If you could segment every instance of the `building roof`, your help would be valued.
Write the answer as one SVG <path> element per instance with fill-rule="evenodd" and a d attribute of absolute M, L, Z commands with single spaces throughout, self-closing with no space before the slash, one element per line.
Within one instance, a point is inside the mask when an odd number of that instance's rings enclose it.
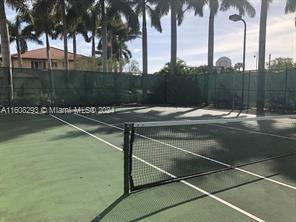
<path fill-rule="evenodd" d="M 47 52 L 46 48 L 42 48 L 38 49 L 32 50 L 26 52 L 22 54 L 22 59 L 47 59 Z M 51 54 L 51 58 L 55 60 L 59 60 L 64 58 L 64 50 L 59 49 L 54 47 L 50 47 Z M 74 58 L 74 54 L 69 52 L 68 53 L 68 58 L 69 60 L 73 60 Z M 13 58 L 17 58 L 17 54 L 13 54 L 12 56 Z M 77 53 L 77 57 L 85 57 L 85 56 L 78 54 Z"/>

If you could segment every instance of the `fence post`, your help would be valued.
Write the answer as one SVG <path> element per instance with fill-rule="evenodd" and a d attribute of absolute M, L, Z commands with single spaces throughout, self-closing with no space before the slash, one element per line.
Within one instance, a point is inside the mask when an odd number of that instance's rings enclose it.
<path fill-rule="evenodd" d="M 236 74 L 232 73 L 232 111 L 236 110 L 235 109 L 235 75 Z"/>
<path fill-rule="evenodd" d="M 53 100 L 53 82 L 51 70 L 49 69 L 47 73 L 48 74 L 49 88 L 50 105 L 52 106 Z"/>
<path fill-rule="evenodd" d="M 217 75 L 219 74 L 215 73 L 214 76 L 214 97 L 216 101 L 214 102 L 217 102 Z"/>
<path fill-rule="evenodd" d="M 142 104 L 146 103 L 147 97 L 147 89 L 146 82 L 147 80 L 146 75 L 148 74 L 142 74 L 141 77 L 141 81 L 142 95 L 141 104 Z"/>
<path fill-rule="evenodd" d="M 244 108 L 244 104 L 245 98 L 244 100 L 245 92 L 245 72 L 243 72 L 242 75 L 242 87 L 241 102 L 241 112 Z"/>
<path fill-rule="evenodd" d="M 10 106 L 12 106 L 13 101 L 14 97 L 14 89 L 13 80 L 12 67 L 7 67 L 7 71 L 5 75 L 7 76 L 7 84 L 8 88 L 7 86 L 8 104 Z"/>
<path fill-rule="evenodd" d="M 83 72 L 84 84 L 84 95 L 85 101 L 84 101 L 86 106 L 87 105 L 88 105 L 90 101 L 88 98 L 88 87 L 86 86 L 88 86 L 87 82 L 88 84 L 87 77 L 87 72 L 85 71 Z"/>
<path fill-rule="evenodd" d="M 248 114 L 250 103 L 250 89 L 251 75 L 251 71 L 249 71 L 248 78 L 248 88 L 247 103 L 247 112 Z"/>
<path fill-rule="evenodd" d="M 164 96 L 165 101 L 165 105 L 169 104 L 168 103 L 168 75 L 170 74 L 165 74 L 164 81 L 165 85 L 164 88 L 164 92 L 165 98 Z"/>
<path fill-rule="evenodd" d="M 209 77 L 210 73 L 208 72 L 207 71 L 204 75 L 204 99 L 205 105 L 208 105 L 209 103 Z"/>
<path fill-rule="evenodd" d="M 287 109 L 287 91 L 288 85 L 287 87 L 288 83 L 288 68 L 286 65 L 285 73 L 285 77 L 284 92 L 284 111 L 288 110 Z"/>

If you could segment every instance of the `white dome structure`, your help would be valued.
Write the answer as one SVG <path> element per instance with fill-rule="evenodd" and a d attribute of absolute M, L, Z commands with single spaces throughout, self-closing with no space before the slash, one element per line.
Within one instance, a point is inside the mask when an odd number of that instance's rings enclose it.
<path fill-rule="evenodd" d="M 232 62 L 230 58 L 226 57 L 222 57 L 218 59 L 216 63 L 216 67 L 219 69 L 224 69 L 231 68 L 232 66 Z"/>

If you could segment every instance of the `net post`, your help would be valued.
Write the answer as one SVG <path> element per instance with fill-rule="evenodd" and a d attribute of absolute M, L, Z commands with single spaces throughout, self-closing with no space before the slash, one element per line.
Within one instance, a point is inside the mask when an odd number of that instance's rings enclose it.
<path fill-rule="evenodd" d="M 245 98 L 245 70 L 242 74 L 242 90 L 241 94 L 242 92 L 241 97 L 241 112 L 244 108 L 244 104 L 245 100 L 244 96 Z"/>
<path fill-rule="evenodd" d="M 124 126 L 124 143 L 123 147 L 124 159 L 124 194 L 127 195 L 130 193 L 130 180 L 131 182 L 130 173 L 130 167 L 131 149 L 130 150 L 131 144 L 131 135 L 133 127 L 133 124 L 127 123 L 125 123 Z"/>

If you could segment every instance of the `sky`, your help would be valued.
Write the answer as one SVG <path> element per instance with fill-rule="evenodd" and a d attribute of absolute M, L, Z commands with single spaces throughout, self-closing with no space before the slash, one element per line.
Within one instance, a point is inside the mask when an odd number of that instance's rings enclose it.
<path fill-rule="evenodd" d="M 286 0 L 273 0 L 273 2 L 269 7 L 267 27 L 266 61 L 271 53 L 271 59 L 279 57 L 288 57 L 293 58 L 296 62 L 296 35 L 295 18 L 296 14 L 291 14 L 285 15 L 284 10 Z M 188 12 L 185 17 L 184 22 L 178 28 L 178 58 L 184 60 L 189 66 L 198 66 L 207 64 L 208 27 L 209 8 L 205 7 L 203 17 L 194 16 L 193 12 Z M 225 56 L 231 59 L 233 65 L 243 60 L 243 22 L 233 22 L 228 19 L 229 15 L 237 13 L 233 8 L 225 12 L 219 12 L 215 19 L 215 46 L 214 61 L 216 62 L 220 57 Z M 153 73 L 161 69 L 166 63 L 170 61 L 170 16 L 168 15 L 161 19 L 164 32 L 160 33 L 150 26 L 150 21 L 148 18 L 148 59 L 149 73 Z M 247 24 L 246 68 L 250 70 L 256 69 L 256 58 L 258 58 L 259 38 L 259 28 L 261 0 L 250 0 L 256 11 L 256 15 L 254 18 L 244 17 Z M 142 68 L 142 49 L 141 37 L 128 43 L 130 49 L 133 55 L 133 59 L 139 63 L 140 69 Z M 77 42 L 78 46 L 78 54 L 91 55 L 91 44 L 85 42 L 82 36 L 78 36 Z M 51 40 L 51 46 L 63 49 L 63 40 Z M 16 13 L 7 7 L 7 15 L 8 19 L 13 21 Z M 44 47 L 29 42 L 29 50 Z M 69 38 L 69 50 L 71 51 L 73 47 L 72 40 Z M 16 53 L 15 44 L 11 44 L 11 51 Z M 41 39 L 45 42 L 44 35 Z"/>

